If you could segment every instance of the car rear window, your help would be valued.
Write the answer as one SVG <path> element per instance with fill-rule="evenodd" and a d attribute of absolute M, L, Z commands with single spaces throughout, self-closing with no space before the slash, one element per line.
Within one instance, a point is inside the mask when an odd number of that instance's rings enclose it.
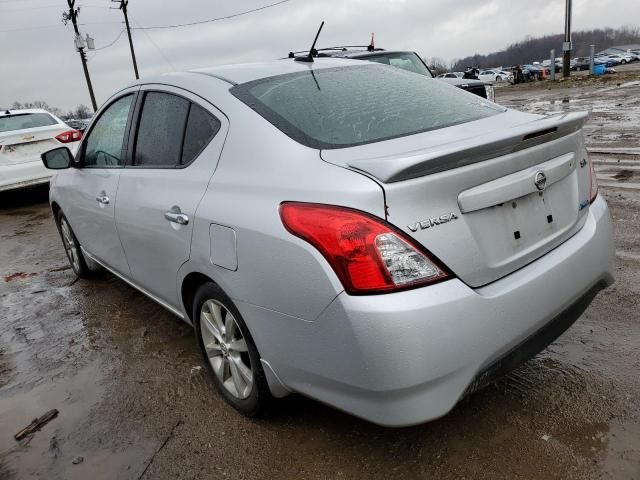
<path fill-rule="evenodd" d="M 193 161 L 215 136 L 219 130 L 221 125 L 219 120 L 201 107 L 193 103 L 190 109 L 185 132 L 182 155 L 182 164 L 185 165 Z"/>
<path fill-rule="evenodd" d="M 9 115 L 0 117 L 0 133 L 18 130 L 54 125 L 58 124 L 57 120 L 47 113 L 25 113 L 21 114 Z"/>
<path fill-rule="evenodd" d="M 290 137 L 302 144 L 313 148 L 326 149 L 350 147 L 409 135 L 481 119 L 503 112 L 503 108 L 438 80 L 384 65 L 365 65 L 312 70 L 269 77 L 238 85 L 229 91 Z"/>
<path fill-rule="evenodd" d="M 430 77 L 433 76 L 422 61 L 418 58 L 416 54 L 412 52 L 389 52 L 389 53 L 370 55 L 368 56 L 358 57 L 358 59 L 364 59 L 369 61 L 388 65 Z"/>

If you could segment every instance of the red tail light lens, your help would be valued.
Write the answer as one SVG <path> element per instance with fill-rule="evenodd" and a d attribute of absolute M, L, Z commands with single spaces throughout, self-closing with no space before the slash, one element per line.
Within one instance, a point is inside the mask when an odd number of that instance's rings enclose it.
<path fill-rule="evenodd" d="M 590 172 L 590 203 L 593 203 L 597 196 L 598 190 L 598 186 L 596 174 L 592 160 L 589 156 Z"/>
<path fill-rule="evenodd" d="M 450 278 L 449 272 L 427 252 L 417 246 L 404 234 L 386 222 L 372 215 L 353 209 L 328 205 L 307 203 L 285 202 L 280 206 L 280 215 L 285 227 L 289 232 L 310 243 L 325 257 L 349 294 L 369 294 L 396 291 L 434 283 Z"/>
<path fill-rule="evenodd" d="M 63 143 L 67 143 L 79 141 L 82 137 L 82 132 L 75 130 L 70 130 L 60 134 L 55 137 L 59 142 Z"/>

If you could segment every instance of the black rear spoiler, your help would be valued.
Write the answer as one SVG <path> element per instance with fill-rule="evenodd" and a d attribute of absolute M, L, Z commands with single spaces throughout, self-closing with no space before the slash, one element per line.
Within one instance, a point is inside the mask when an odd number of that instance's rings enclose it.
<path fill-rule="evenodd" d="M 364 159 L 347 160 L 348 166 L 367 173 L 384 183 L 391 183 L 436 173 L 506 155 L 563 137 L 579 131 L 588 118 L 588 112 L 572 112 L 547 115 L 540 119 L 493 133 L 467 139 L 449 144 L 445 147 L 440 146 L 406 154 Z"/>

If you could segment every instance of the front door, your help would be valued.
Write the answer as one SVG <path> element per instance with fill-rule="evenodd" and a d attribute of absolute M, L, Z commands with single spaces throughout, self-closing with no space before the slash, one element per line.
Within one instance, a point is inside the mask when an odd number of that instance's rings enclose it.
<path fill-rule="evenodd" d="M 102 112 L 84 140 L 78 154 L 78 168 L 73 170 L 70 175 L 61 176 L 56 185 L 64 194 L 68 204 L 63 206 L 70 224 L 83 248 L 99 260 L 120 273 L 128 275 L 129 269 L 115 225 L 115 208 L 120 174 L 124 165 L 124 142 L 129 116 L 133 107 L 134 94 L 130 93 L 121 97 L 113 102 Z"/>
<path fill-rule="evenodd" d="M 189 259 L 194 216 L 216 166 L 223 146 L 227 125 L 225 117 L 211 105 L 185 91 L 164 86 L 146 86 L 140 93 L 142 106 L 136 120 L 137 128 L 131 135 L 130 164 L 123 169 L 119 183 L 116 216 L 117 227 L 131 270 L 131 277 L 134 282 L 158 299 L 172 307 L 180 309 L 176 280 L 179 267 Z"/>

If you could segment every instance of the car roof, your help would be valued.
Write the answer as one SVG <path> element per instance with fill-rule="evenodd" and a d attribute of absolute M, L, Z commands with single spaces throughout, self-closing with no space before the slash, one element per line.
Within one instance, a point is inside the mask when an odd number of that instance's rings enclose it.
<path fill-rule="evenodd" d="M 13 115 L 19 114 L 40 113 L 45 113 L 49 114 L 51 113 L 43 109 L 2 109 L 4 110 L 0 110 L 0 116 Z"/>
<path fill-rule="evenodd" d="M 316 57 L 313 62 L 307 62 L 297 61 L 293 59 L 284 59 L 252 63 L 224 65 L 205 68 L 188 71 L 191 73 L 197 73 L 211 76 L 228 82 L 234 84 L 238 84 L 283 74 L 300 72 L 345 66 L 361 66 L 363 62 L 357 61 L 350 61 L 346 59 L 339 59 L 328 57 Z"/>
<path fill-rule="evenodd" d="M 340 50 L 335 50 L 319 51 L 320 54 L 324 54 L 336 58 L 359 58 L 375 56 L 381 56 L 391 54 L 414 54 L 415 52 L 408 50 L 387 50 L 379 48 L 378 49 L 368 50 L 352 50 L 348 49 Z"/>

